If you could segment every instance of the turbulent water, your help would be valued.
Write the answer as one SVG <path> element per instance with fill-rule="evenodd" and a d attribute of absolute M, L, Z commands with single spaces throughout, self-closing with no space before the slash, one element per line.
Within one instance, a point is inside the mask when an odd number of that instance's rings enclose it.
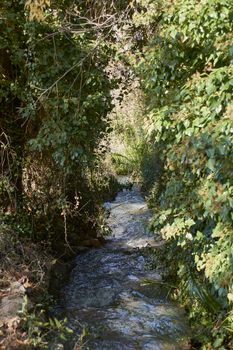
<path fill-rule="evenodd" d="M 72 272 L 70 280 L 65 290 L 65 310 L 70 326 L 75 330 L 74 334 L 79 332 L 81 327 L 85 327 L 89 334 L 85 339 L 82 349 L 104 350 L 176 350 L 187 349 L 185 340 L 188 333 L 188 329 L 183 312 L 166 298 L 167 291 L 163 290 L 160 275 L 147 269 L 147 259 L 142 248 L 155 243 L 153 237 L 146 228 L 146 223 L 151 215 L 138 189 L 134 186 L 131 191 L 126 190 L 119 193 L 115 201 L 106 205 L 110 211 L 109 223 L 112 233 L 108 243 L 102 248 L 90 250 L 76 257 L 76 265 Z M 154 283 L 144 283 L 149 280 Z"/>

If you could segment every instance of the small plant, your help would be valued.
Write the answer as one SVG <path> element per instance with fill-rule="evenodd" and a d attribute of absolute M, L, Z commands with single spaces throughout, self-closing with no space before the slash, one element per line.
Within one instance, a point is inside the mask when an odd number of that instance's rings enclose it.
<path fill-rule="evenodd" d="M 70 337 L 73 332 L 67 325 L 67 319 L 59 320 L 55 317 L 51 318 L 46 315 L 46 312 L 41 304 L 37 304 L 32 310 L 30 307 L 29 302 L 27 296 L 25 296 L 24 301 L 21 312 L 19 313 L 20 317 L 20 329 L 23 335 L 24 340 L 25 344 L 28 348 L 44 349 L 48 349 L 48 345 L 52 343 L 61 342 L 67 341 Z"/>

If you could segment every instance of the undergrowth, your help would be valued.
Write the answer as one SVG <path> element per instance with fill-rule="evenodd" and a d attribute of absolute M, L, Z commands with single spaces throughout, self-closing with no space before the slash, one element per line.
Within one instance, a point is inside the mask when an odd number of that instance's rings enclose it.
<path fill-rule="evenodd" d="M 22 238 L 22 227 L 15 232 L 9 224 L 3 223 L 0 226 L 0 264 L 1 268 L 0 273 L 0 290 L 1 304 L 0 311 L 1 315 L 0 324 L 0 348 L 4 350 L 24 350 L 38 349 L 42 350 L 56 348 L 62 349 L 64 344 L 72 337 L 72 330 L 68 327 L 66 319 L 59 319 L 54 316 L 53 308 L 55 303 L 52 297 L 48 292 L 50 279 L 50 271 L 56 261 L 50 246 L 48 242 L 35 243 L 28 237 L 26 232 L 24 238 Z M 83 332 L 80 324 L 80 334 Z"/>

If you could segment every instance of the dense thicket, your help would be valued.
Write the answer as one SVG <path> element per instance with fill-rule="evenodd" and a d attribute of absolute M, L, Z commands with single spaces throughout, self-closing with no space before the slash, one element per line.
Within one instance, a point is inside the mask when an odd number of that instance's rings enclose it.
<path fill-rule="evenodd" d="M 190 317 L 195 319 L 196 328 L 200 325 L 198 336 L 203 344 L 203 349 L 219 348 L 224 349 L 232 348 L 233 316 L 232 312 L 233 292 L 233 276 L 232 272 L 233 260 L 233 218 L 232 214 L 233 202 L 233 184 L 232 180 L 233 164 L 232 150 L 233 132 L 233 109 L 232 105 L 233 79 L 233 48 L 232 44 L 233 34 L 233 4 L 231 0 L 183 0 L 174 2 L 166 1 L 160 2 L 160 12 L 155 11 L 145 12 L 142 18 L 138 14 L 137 21 L 145 22 L 145 17 L 150 25 L 156 20 L 157 26 L 137 66 L 148 108 L 147 117 L 149 125 L 147 141 L 154 144 L 159 152 L 164 168 L 162 178 L 155 180 L 151 202 L 155 210 L 152 227 L 156 233 L 160 231 L 167 242 L 166 258 L 173 272 L 177 273 L 180 283 L 181 297 L 190 309 Z M 143 1 L 149 6 L 154 6 L 154 1 Z M 204 334 L 202 327 L 206 327 Z"/>
<path fill-rule="evenodd" d="M 87 235 L 96 230 L 100 195 L 100 190 L 108 184 L 104 172 L 101 173 L 99 160 L 101 155 L 100 143 L 108 131 L 109 123 L 106 115 L 111 108 L 110 90 L 115 83 L 108 76 L 105 69 L 112 54 L 110 42 L 113 24 L 117 25 L 121 18 L 116 18 L 115 13 L 122 8 L 120 3 L 110 6 L 107 16 L 105 6 L 100 6 L 94 2 L 79 2 L 78 6 L 72 1 L 12 1 L 1 1 L 0 32 L 1 116 L 0 124 L 1 132 L 1 152 L 0 197 L 2 212 L 18 215 L 17 220 L 22 231 L 41 239 L 54 236 L 64 242 L 64 230 L 71 233 L 75 231 L 75 241 L 79 235 Z"/>

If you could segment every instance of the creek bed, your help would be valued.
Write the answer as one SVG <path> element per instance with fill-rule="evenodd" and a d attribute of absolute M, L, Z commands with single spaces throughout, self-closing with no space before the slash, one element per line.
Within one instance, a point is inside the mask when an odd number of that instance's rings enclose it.
<path fill-rule="evenodd" d="M 144 253 L 144 247 L 154 244 L 154 237 L 146 228 L 150 213 L 144 200 L 137 187 L 133 186 L 132 190 L 124 190 L 119 193 L 114 201 L 106 205 L 110 213 L 108 222 L 112 232 L 108 242 L 104 247 L 97 249 L 91 249 L 79 255 L 76 259 L 74 268 L 71 274 L 69 282 L 65 288 L 63 303 L 70 327 L 74 330 L 74 334 L 79 334 L 81 325 L 89 331 L 81 348 L 93 350 L 174 350 L 188 349 L 187 342 L 189 330 L 183 311 L 167 299 L 167 291 L 163 286 L 160 275 L 155 271 L 151 271 L 146 267 L 148 258 Z M 145 283 L 146 279 L 153 283 Z"/>

